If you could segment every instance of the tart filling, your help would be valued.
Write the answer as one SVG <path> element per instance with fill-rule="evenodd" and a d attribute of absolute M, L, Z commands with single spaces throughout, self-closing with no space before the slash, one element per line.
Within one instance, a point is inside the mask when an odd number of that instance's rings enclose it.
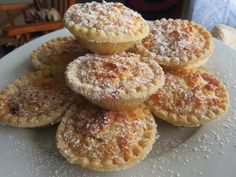
<path fill-rule="evenodd" d="M 4 124 L 19 127 L 38 127 L 56 123 L 61 118 L 72 103 L 73 96 L 74 94 L 64 85 L 63 85 L 51 77 L 50 73 L 46 71 L 40 71 L 33 73 L 31 73 L 15 81 L 11 84 L 6 87 L 0 94 L 0 122 Z"/>
<path fill-rule="evenodd" d="M 45 43 L 41 46 L 32 52 L 32 62 L 35 68 L 39 70 L 45 69 L 49 69 L 57 67 L 61 67 L 65 68 L 67 64 L 73 60 L 74 59 L 80 56 L 85 54 L 88 50 L 83 49 L 79 43 L 78 45 L 78 43 L 74 37 L 70 36 L 65 36 L 67 37 L 61 37 L 55 38 Z"/>
<path fill-rule="evenodd" d="M 150 151 L 155 140 L 156 136 L 156 124 L 150 111 L 143 105 L 129 111 L 113 111 L 102 109 L 90 104 L 85 104 L 79 107 L 73 105 L 71 108 L 65 115 L 57 131 L 57 146 L 62 154 L 70 163 L 77 164 L 90 169 L 100 171 L 110 171 L 123 169 L 135 164 L 142 160 Z"/>
<path fill-rule="evenodd" d="M 66 71 L 66 79 L 69 86 L 72 90 L 84 96 L 92 101 L 98 102 L 102 100 L 115 101 L 123 100 L 129 105 L 129 100 L 136 99 L 146 99 L 160 88 L 164 82 L 164 74 L 161 68 L 156 61 L 141 56 L 136 54 L 128 53 L 122 53 L 120 54 L 112 55 L 108 56 L 100 55 L 95 55 L 89 54 L 85 56 L 80 57 L 69 64 Z"/>
<path fill-rule="evenodd" d="M 165 75 L 166 81 L 163 87 L 150 97 L 146 102 L 149 106 L 154 114 L 159 118 L 178 126 L 195 126 L 202 125 L 211 120 L 215 119 L 224 113 L 225 113 L 228 107 L 228 93 L 225 87 L 215 76 L 200 69 L 181 69 L 173 71 L 166 71 Z"/>
<path fill-rule="evenodd" d="M 70 7 L 65 14 L 64 19 L 65 26 L 76 36 L 89 41 L 102 42 L 109 42 L 113 43 L 122 42 L 127 42 L 140 40 L 147 36 L 149 32 L 149 27 L 147 22 L 143 19 L 141 15 L 134 11 L 124 6 L 123 4 L 110 2 L 111 3 L 104 2 L 100 3 L 94 2 L 86 3 L 76 4 Z"/>
<path fill-rule="evenodd" d="M 175 67 L 198 66 L 203 64 L 207 61 L 207 57 L 212 53 L 213 49 L 213 45 L 210 33 L 199 25 L 191 21 L 185 20 L 175 19 L 177 20 L 169 19 L 163 19 L 150 22 L 150 34 L 139 44 L 136 47 L 139 52 L 155 57 L 159 64 L 165 67 Z"/>

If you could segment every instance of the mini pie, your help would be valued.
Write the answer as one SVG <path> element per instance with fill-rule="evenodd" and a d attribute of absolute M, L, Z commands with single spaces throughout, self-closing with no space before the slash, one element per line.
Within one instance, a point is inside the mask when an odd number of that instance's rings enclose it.
<path fill-rule="evenodd" d="M 199 67 L 203 65 L 207 62 L 209 57 L 213 51 L 214 48 L 211 35 L 208 31 L 199 25 L 191 21 L 185 20 L 175 19 L 177 20 L 169 19 L 161 19 L 149 23 L 150 25 L 150 32 L 149 36 L 145 38 L 142 42 L 137 44 L 134 49 L 140 54 L 154 57 L 158 62 L 162 66 L 166 68 L 171 68 L 194 67 Z"/>
<path fill-rule="evenodd" d="M 79 107 L 73 105 L 69 111 L 67 111 L 58 128 L 56 138 L 57 142 L 57 146 L 61 154 L 72 164 L 78 164 L 83 167 L 98 171 L 111 171 L 124 169 L 141 161 L 151 150 L 156 137 L 157 130 L 156 129 L 157 126 L 151 113 L 143 104 L 136 108 L 128 111 L 114 111 L 102 109 L 91 104 L 84 104 L 83 106 Z"/>
<path fill-rule="evenodd" d="M 148 35 L 149 31 L 149 26 L 147 22 L 143 19 L 141 15 L 126 7 L 122 3 L 104 2 L 100 3 L 96 2 L 92 2 L 90 3 L 86 3 L 76 4 L 70 7 L 66 12 L 64 16 L 64 24 L 78 40 L 83 46 L 89 49 L 95 53 L 104 54 L 112 54 L 120 52 L 125 50 L 133 46 L 136 42 L 141 40 Z"/>
<path fill-rule="evenodd" d="M 164 83 L 164 73 L 156 61 L 136 54 L 123 52 L 123 53 L 111 55 L 105 55 L 89 54 L 79 57 L 68 65 L 66 72 L 66 80 L 69 87 L 75 92 L 82 95 L 95 104 L 101 107 L 114 110 L 120 110 L 133 108 L 145 101 L 151 95 L 157 91 Z"/>
<path fill-rule="evenodd" d="M 26 75 L 21 78 L 16 80 L 0 92 L 0 123 L 16 127 L 37 127 L 46 126 L 52 124 L 57 123 L 72 103 L 73 94 L 68 87 L 53 79 L 49 71 L 38 71 Z"/>
<path fill-rule="evenodd" d="M 87 53 L 88 52 L 85 48 L 84 50 L 81 45 L 76 41 L 74 37 L 70 36 L 64 36 L 66 37 L 61 37 L 55 38 L 41 45 L 40 47 L 33 51 L 32 56 L 32 62 L 34 67 L 38 70 L 50 69 L 56 77 L 57 76 L 62 76 L 62 74 L 64 79 L 64 72 L 67 65 L 70 62 L 74 59 L 78 57 Z"/>
<path fill-rule="evenodd" d="M 199 69 L 193 69 L 187 68 L 185 69 L 180 69 L 172 71 L 166 71 L 165 74 L 166 82 L 165 80 L 165 85 L 149 98 L 146 103 L 151 109 L 151 110 L 157 117 L 177 126 L 187 126 L 185 127 L 203 125 L 209 121 L 213 120 L 217 118 L 227 111 L 228 105 L 228 93 L 225 87 L 214 75 L 210 74 L 203 70 Z"/>

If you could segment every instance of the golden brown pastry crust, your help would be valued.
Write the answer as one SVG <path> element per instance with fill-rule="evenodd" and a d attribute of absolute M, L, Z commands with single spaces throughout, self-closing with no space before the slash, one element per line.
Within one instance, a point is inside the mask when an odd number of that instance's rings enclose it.
<path fill-rule="evenodd" d="M 143 19 L 141 15 L 126 7 L 122 3 L 105 2 L 101 3 L 95 2 L 90 3 L 86 3 L 76 4 L 70 7 L 65 14 L 64 19 L 65 26 L 71 31 L 74 35 L 90 41 L 103 42 L 109 42 L 113 43 L 122 42 L 127 42 L 140 40 L 147 36 L 149 32 L 149 27 L 147 22 Z"/>
<path fill-rule="evenodd" d="M 30 73 L 15 81 L 0 92 L 0 122 L 3 124 L 18 127 L 39 127 L 48 125 L 56 123 L 61 118 L 72 103 L 72 99 L 74 98 L 74 94 L 70 91 L 66 85 L 63 85 L 54 79 L 52 77 L 50 72 L 44 70 Z"/>
<path fill-rule="evenodd" d="M 154 94 L 146 101 L 147 105 L 151 108 L 151 110 L 157 117 L 177 126 L 196 126 L 203 125 L 209 121 L 213 120 L 217 118 L 227 111 L 228 106 L 229 102 L 228 97 L 228 92 L 224 85 L 213 75 L 203 70 L 199 69 L 192 69 L 181 69 L 175 70 L 165 72 L 165 76 L 166 80 L 165 85 Z"/>
<path fill-rule="evenodd" d="M 126 7 L 120 3 L 106 2 L 100 3 L 94 2 L 88 3 L 76 4 L 70 7 L 66 12 L 64 16 L 64 24 L 78 40 L 83 46 L 89 49 L 95 53 L 106 54 L 111 54 L 120 52 L 125 50 L 133 46 L 136 42 L 141 40 L 148 35 L 149 31 L 149 26 L 147 22 L 143 19 L 141 15 Z"/>
<path fill-rule="evenodd" d="M 142 54 L 154 57 L 158 62 L 162 66 L 166 68 L 171 68 L 194 67 L 199 67 L 203 65 L 208 61 L 208 57 L 210 56 L 214 49 L 211 34 L 205 29 L 199 25 L 191 21 L 185 20 L 175 19 L 177 20 L 169 19 L 163 19 L 149 22 L 150 26 L 150 34 L 140 43 L 135 46 L 135 51 Z"/>
<path fill-rule="evenodd" d="M 55 78 L 62 80 L 64 80 L 64 75 L 65 69 L 68 63 L 72 61 L 74 59 L 87 53 L 89 51 L 85 49 L 79 44 L 78 43 L 74 37 L 70 36 L 66 36 L 64 37 L 58 37 L 51 40 L 41 45 L 40 47 L 33 51 L 31 59 L 32 61 L 33 66 L 38 70 L 44 70 L 46 69 L 51 71 Z"/>
<path fill-rule="evenodd" d="M 61 153 L 70 163 L 77 164 L 90 169 L 98 171 L 111 171 L 124 169 L 137 163 L 143 159 L 150 151 L 155 140 L 156 134 L 156 124 L 150 111 L 143 104 L 133 110 L 127 111 L 111 111 L 99 108 L 91 104 L 85 104 L 80 107 L 74 106 L 66 113 L 59 126 L 57 132 L 57 146 Z"/>
<path fill-rule="evenodd" d="M 145 100 L 151 95 L 156 92 L 158 88 L 162 86 L 164 82 L 164 74 L 161 67 L 159 66 L 157 62 L 146 57 L 143 57 L 137 54 L 127 53 L 121 53 L 119 54 L 111 55 L 107 56 L 103 55 L 97 55 L 89 54 L 85 56 L 80 57 L 69 64 L 66 71 L 66 80 L 68 85 L 71 89 L 77 93 L 82 95 L 88 99 L 92 102 L 97 105 L 108 109 L 117 110 L 121 110 L 133 108 L 140 104 Z"/>

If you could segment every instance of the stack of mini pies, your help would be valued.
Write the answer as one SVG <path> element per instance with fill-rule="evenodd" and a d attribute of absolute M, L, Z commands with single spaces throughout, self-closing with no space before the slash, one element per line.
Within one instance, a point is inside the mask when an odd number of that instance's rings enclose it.
<path fill-rule="evenodd" d="M 64 16 L 65 26 L 75 37 L 68 36 L 56 38 L 44 44 L 32 53 L 32 63 L 37 71 L 28 74 L 16 80 L 0 92 L 0 123 L 7 125 L 27 128 L 47 126 L 60 122 L 56 136 L 57 146 L 60 152 L 70 163 L 77 164 L 90 169 L 100 171 L 110 171 L 124 169 L 141 161 L 151 150 L 153 144 L 158 138 L 156 119 L 160 118 L 176 126 L 198 126 L 203 125 L 207 122 L 215 119 L 227 111 L 228 103 L 228 93 L 224 85 L 213 75 L 199 68 L 205 64 L 213 51 L 213 46 L 210 33 L 200 26 L 192 22 L 185 20 L 162 19 L 151 22 L 145 21 L 139 14 L 119 3 L 93 2 L 81 4 L 75 4 L 68 9 Z"/>

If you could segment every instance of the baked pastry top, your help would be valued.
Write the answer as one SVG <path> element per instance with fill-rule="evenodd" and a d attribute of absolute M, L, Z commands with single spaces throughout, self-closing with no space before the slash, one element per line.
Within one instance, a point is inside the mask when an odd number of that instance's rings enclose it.
<path fill-rule="evenodd" d="M 227 110 L 228 106 L 228 94 L 227 90 L 223 84 L 213 75 L 203 70 L 199 69 L 178 69 L 180 70 L 168 71 L 165 72 L 165 76 L 166 80 L 164 86 L 160 89 L 148 99 L 146 103 L 148 104 L 154 114 L 158 117 L 162 119 L 175 125 L 186 126 L 195 126 L 202 125 L 209 121 L 214 119 L 223 114 Z"/>
<path fill-rule="evenodd" d="M 66 12 L 64 16 L 64 23 L 67 28 L 72 32 L 72 34 L 86 40 L 100 42 L 109 42 L 113 43 L 122 42 L 126 42 L 140 40 L 147 36 L 149 32 L 149 26 L 147 22 L 143 19 L 141 15 L 134 11 L 126 7 L 122 3 L 104 2 L 100 3 L 96 2 L 92 2 L 90 3 L 86 3 L 76 4 L 70 7 Z"/>
<path fill-rule="evenodd" d="M 149 36 L 145 38 L 142 42 L 135 47 L 140 52 L 149 55 L 151 55 L 156 58 L 160 65 L 167 67 L 183 67 L 195 65 L 201 65 L 204 59 L 206 59 L 211 53 L 213 49 L 213 45 L 211 35 L 209 32 L 199 25 L 191 21 L 178 19 L 175 20 L 171 19 L 163 19 L 149 22 L 150 26 L 150 32 Z"/>
<path fill-rule="evenodd" d="M 84 167 L 99 171 L 108 171 L 124 169 L 140 161 L 149 153 L 156 138 L 156 124 L 151 113 L 144 104 L 132 110 L 126 111 L 113 111 L 102 109 L 91 104 L 85 104 L 79 107 L 73 105 L 71 108 L 65 115 L 62 120 L 57 131 L 57 146 L 63 156 L 71 163 L 80 165 Z"/>
<path fill-rule="evenodd" d="M 82 48 L 80 44 L 78 44 L 75 38 L 71 36 L 64 36 L 66 37 L 61 37 L 55 38 L 41 45 L 40 47 L 33 51 L 32 56 L 32 62 L 35 68 L 39 70 L 45 69 L 49 69 L 53 67 L 60 67 L 65 68 L 68 63 L 74 59 L 88 52 L 88 51 Z"/>
<path fill-rule="evenodd" d="M 73 94 L 66 85 L 63 85 L 59 82 L 52 78 L 50 72 L 46 71 L 40 71 L 28 74 L 19 79 L 15 80 L 12 84 L 8 85 L 0 94 L 0 122 L 4 124 L 19 127 L 36 127 L 43 126 L 55 123 L 61 118 L 72 103 Z"/>
<path fill-rule="evenodd" d="M 80 94 L 86 97 L 93 99 L 103 99 L 116 100 L 121 99 L 143 98 L 156 92 L 159 87 L 161 87 L 164 82 L 164 74 L 161 67 L 159 66 L 157 62 L 148 58 L 140 56 L 141 55 L 130 53 L 119 53 L 121 54 L 109 55 L 104 55 L 88 54 L 84 56 L 79 57 L 68 65 L 66 72 L 66 79 L 68 84 L 71 89 Z"/>

